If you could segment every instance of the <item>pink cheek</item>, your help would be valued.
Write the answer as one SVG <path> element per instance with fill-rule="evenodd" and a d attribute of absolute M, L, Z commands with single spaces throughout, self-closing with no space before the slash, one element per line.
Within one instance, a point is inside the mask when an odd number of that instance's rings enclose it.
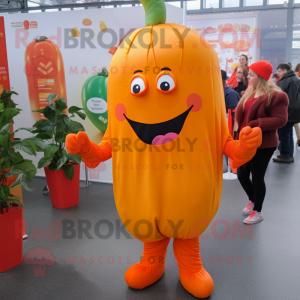
<path fill-rule="evenodd" d="M 202 107 L 202 100 L 200 96 L 198 94 L 194 93 L 192 94 L 190 94 L 187 99 L 187 106 L 190 107 L 193 105 L 193 107 L 191 111 L 196 112 L 198 112 Z"/>
<path fill-rule="evenodd" d="M 119 103 L 119 105 L 118 103 L 115 109 L 115 113 L 117 120 L 122 121 L 124 121 L 125 120 L 126 110 L 125 106 L 123 104 Z"/>

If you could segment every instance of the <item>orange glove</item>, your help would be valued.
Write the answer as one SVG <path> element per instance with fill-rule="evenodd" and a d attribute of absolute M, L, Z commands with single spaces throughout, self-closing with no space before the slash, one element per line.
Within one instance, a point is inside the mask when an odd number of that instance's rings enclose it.
<path fill-rule="evenodd" d="M 109 140 L 107 136 L 104 136 L 102 142 L 98 145 L 91 141 L 86 133 L 87 132 L 80 132 L 77 134 L 68 134 L 66 138 L 66 142 L 65 143 L 67 152 L 71 154 L 76 154 L 80 156 L 86 165 L 90 168 L 95 168 L 102 162 L 111 158 L 111 145 Z"/>
<path fill-rule="evenodd" d="M 237 168 L 246 163 L 252 159 L 256 153 L 257 149 L 262 143 L 262 132 L 259 127 L 251 128 L 248 126 L 241 131 L 239 141 L 234 141 L 230 135 L 227 140 L 224 147 L 224 154 L 233 160 L 233 168 Z"/>

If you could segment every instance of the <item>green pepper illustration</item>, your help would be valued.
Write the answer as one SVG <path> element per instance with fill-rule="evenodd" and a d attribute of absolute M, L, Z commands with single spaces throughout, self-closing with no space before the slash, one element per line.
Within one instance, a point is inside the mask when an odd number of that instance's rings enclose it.
<path fill-rule="evenodd" d="M 106 69 L 102 69 L 102 72 L 99 73 L 88 78 L 84 84 L 82 90 L 82 103 L 86 114 L 90 120 L 100 131 L 104 133 L 106 131 L 108 123 L 107 108 L 107 88 L 108 72 Z"/>

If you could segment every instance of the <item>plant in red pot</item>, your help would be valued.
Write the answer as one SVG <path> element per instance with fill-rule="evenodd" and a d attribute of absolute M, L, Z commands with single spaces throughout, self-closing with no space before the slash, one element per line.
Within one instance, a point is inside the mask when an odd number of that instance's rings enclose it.
<path fill-rule="evenodd" d="M 46 119 L 39 120 L 33 125 L 34 129 L 31 133 L 37 133 L 36 137 L 48 141 L 43 150 L 44 156 L 38 161 L 38 168 L 44 167 L 48 186 L 53 207 L 63 209 L 78 205 L 79 201 L 80 166 L 81 158 L 77 155 L 71 155 L 66 152 L 65 147 L 65 140 L 68 133 L 77 133 L 85 130 L 81 123 L 71 119 L 76 115 L 84 120 L 87 116 L 80 110 L 84 109 L 73 106 L 68 108 L 69 117 L 66 113 L 67 107 L 66 100 L 62 98 L 57 99 L 57 94 L 50 94 L 47 99 L 49 105 L 42 109 L 34 111 L 42 113 Z"/>
<path fill-rule="evenodd" d="M 37 169 L 33 164 L 31 160 L 25 159 L 17 150 L 25 150 L 26 153 L 36 155 L 36 151 L 41 151 L 43 147 L 43 141 L 35 137 L 22 139 L 18 138 L 13 138 L 16 132 L 24 129 L 30 131 L 30 128 L 21 128 L 15 131 L 12 130 L 13 118 L 19 114 L 21 110 L 16 108 L 15 103 L 9 98 L 14 92 L 4 90 L 0 98 L 0 230 L 0 272 L 4 272 L 22 263 L 23 255 L 23 236 L 22 227 L 23 221 L 22 204 L 19 197 L 12 194 L 11 189 L 19 185 L 27 190 L 31 191 L 30 182 L 36 173 Z"/>

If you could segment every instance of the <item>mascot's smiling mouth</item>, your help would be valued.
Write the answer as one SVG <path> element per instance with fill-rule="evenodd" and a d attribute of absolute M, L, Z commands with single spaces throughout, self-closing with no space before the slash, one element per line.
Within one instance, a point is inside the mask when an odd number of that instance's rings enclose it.
<path fill-rule="evenodd" d="M 131 126 L 140 140 L 147 144 L 152 145 L 162 145 L 172 141 L 179 135 L 183 127 L 185 121 L 189 113 L 193 109 L 193 104 L 189 109 L 180 115 L 168 121 L 153 124 L 149 124 L 141 123 L 131 120 L 124 114 L 124 116 Z"/>

